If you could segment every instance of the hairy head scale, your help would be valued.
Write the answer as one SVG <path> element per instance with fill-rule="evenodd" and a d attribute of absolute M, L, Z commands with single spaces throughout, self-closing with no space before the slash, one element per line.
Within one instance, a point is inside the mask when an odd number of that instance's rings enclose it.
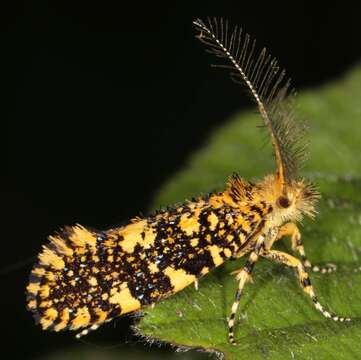
<path fill-rule="evenodd" d="M 231 32 L 227 21 L 208 18 L 207 24 L 198 18 L 193 23 L 200 32 L 197 38 L 207 46 L 207 50 L 219 57 L 227 60 L 231 64 L 222 67 L 230 69 L 232 79 L 247 86 L 256 102 L 264 123 L 270 134 L 275 154 L 278 181 L 281 189 L 294 180 L 298 169 L 303 161 L 305 150 L 305 144 L 300 141 L 304 131 L 304 124 L 294 121 L 293 106 L 294 91 L 290 89 L 290 81 L 285 78 L 285 71 L 279 68 L 277 60 L 267 53 L 264 47 L 258 55 L 254 55 L 256 42 L 247 34 L 243 34 L 242 29 L 236 26 Z"/>

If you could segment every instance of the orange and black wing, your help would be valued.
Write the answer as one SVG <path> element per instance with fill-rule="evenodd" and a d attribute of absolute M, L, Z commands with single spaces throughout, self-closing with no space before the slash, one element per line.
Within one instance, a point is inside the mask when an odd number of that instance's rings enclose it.
<path fill-rule="evenodd" d="M 65 228 L 63 232 L 50 237 L 50 242 L 39 255 L 39 261 L 31 272 L 30 282 L 27 288 L 28 307 L 43 328 L 58 331 L 68 329 L 73 330 L 98 326 L 104 322 L 123 314 L 138 310 L 145 305 L 152 304 L 179 291 L 224 262 L 227 259 L 238 254 L 240 249 L 245 247 L 248 239 L 253 233 L 268 210 L 266 207 L 254 209 L 250 206 L 242 207 L 248 211 L 241 212 L 223 201 L 233 202 L 226 192 L 221 195 L 216 195 L 177 207 L 145 219 L 136 219 L 127 226 L 103 232 L 91 231 L 79 225 Z"/>

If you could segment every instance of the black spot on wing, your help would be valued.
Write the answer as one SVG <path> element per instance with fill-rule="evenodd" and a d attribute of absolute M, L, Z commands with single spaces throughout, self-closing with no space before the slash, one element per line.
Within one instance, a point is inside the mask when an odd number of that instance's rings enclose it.
<path fill-rule="evenodd" d="M 143 274 L 130 279 L 128 283 L 128 287 L 133 297 L 139 300 L 142 305 L 146 305 L 151 304 L 157 301 L 161 298 L 168 295 L 172 292 L 173 288 L 171 284 L 170 280 L 168 276 L 161 272 L 153 273 L 152 275 L 149 271 L 145 271 L 138 274 Z"/>
<path fill-rule="evenodd" d="M 210 269 L 214 268 L 215 266 L 213 259 L 209 251 L 205 250 L 204 249 L 203 253 L 199 253 L 193 254 L 195 255 L 190 258 L 188 257 L 186 261 L 181 262 L 181 264 L 177 265 L 176 268 L 177 269 L 179 268 L 185 270 L 187 274 L 194 275 L 198 277 L 201 273 L 204 267 L 205 268 L 206 267 Z"/>

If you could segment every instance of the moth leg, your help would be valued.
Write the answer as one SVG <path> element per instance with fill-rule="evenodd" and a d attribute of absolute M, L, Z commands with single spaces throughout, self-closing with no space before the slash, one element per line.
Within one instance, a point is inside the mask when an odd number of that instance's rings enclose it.
<path fill-rule="evenodd" d="M 322 305 L 319 302 L 317 296 L 316 296 L 308 274 L 304 266 L 301 261 L 297 258 L 284 252 L 274 250 L 270 250 L 266 252 L 260 254 L 268 259 L 269 259 L 283 264 L 290 267 L 295 268 L 302 288 L 303 288 L 304 292 L 310 296 L 316 309 L 321 312 L 324 317 L 329 318 L 333 320 L 342 322 L 346 321 L 350 321 L 352 319 L 345 317 L 341 317 L 335 314 L 324 309 Z"/>
<path fill-rule="evenodd" d="M 100 325 L 95 324 L 91 326 L 85 329 L 84 329 L 75 335 L 76 338 L 78 339 L 88 334 L 89 332 L 94 331 L 99 328 Z"/>
<path fill-rule="evenodd" d="M 242 269 L 236 271 L 232 274 L 236 274 L 236 278 L 239 282 L 238 288 L 235 297 L 231 310 L 231 313 L 228 322 L 228 338 L 231 345 L 237 345 L 234 339 L 234 330 L 235 318 L 244 286 L 247 281 L 250 281 L 253 268 L 255 263 L 258 259 L 258 250 L 251 253 L 247 261 Z"/>
<path fill-rule="evenodd" d="M 290 236 L 291 239 L 292 249 L 300 254 L 304 267 L 310 268 L 314 272 L 319 272 L 323 274 L 328 273 L 334 272 L 337 268 L 335 264 L 330 263 L 325 265 L 321 267 L 316 265 L 312 266 L 311 262 L 307 259 L 304 248 L 301 238 L 301 234 L 296 224 L 290 222 L 285 224 L 280 228 L 277 236 L 276 241 L 286 236 Z"/>

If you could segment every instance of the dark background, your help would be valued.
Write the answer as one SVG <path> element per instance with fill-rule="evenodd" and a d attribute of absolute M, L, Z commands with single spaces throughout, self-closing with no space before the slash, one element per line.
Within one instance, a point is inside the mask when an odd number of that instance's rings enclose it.
<path fill-rule="evenodd" d="M 320 2 L 316 7 L 312 1 L 283 2 L 207 1 L 128 2 L 50 1 L 34 0 L 0 5 L 1 27 L 1 75 L 3 123 L 5 127 L 6 160 L 1 168 L 1 294 L 2 356 L 31 358 L 78 344 L 70 334 L 49 334 L 34 325 L 31 315 L 25 310 L 24 290 L 31 265 L 47 236 L 62 225 L 77 222 L 100 229 L 121 223 L 141 212 L 146 213 L 156 192 L 168 178 L 185 164 L 193 151 L 203 145 L 211 131 L 225 122 L 230 115 L 249 104 L 237 85 L 232 84 L 224 73 L 210 68 L 211 59 L 194 38 L 191 19 L 211 15 L 228 17 L 234 24 L 240 24 L 262 44 L 266 45 L 289 72 L 297 89 L 316 86 L 336 78 L 360 59 L 360 6 L 353 2 Z M 97 345 L 127 343 L 133 349 L 137 341 L 130 333 L 128 318 L 106 326 L 90 336 L 89 341 Z"/>

